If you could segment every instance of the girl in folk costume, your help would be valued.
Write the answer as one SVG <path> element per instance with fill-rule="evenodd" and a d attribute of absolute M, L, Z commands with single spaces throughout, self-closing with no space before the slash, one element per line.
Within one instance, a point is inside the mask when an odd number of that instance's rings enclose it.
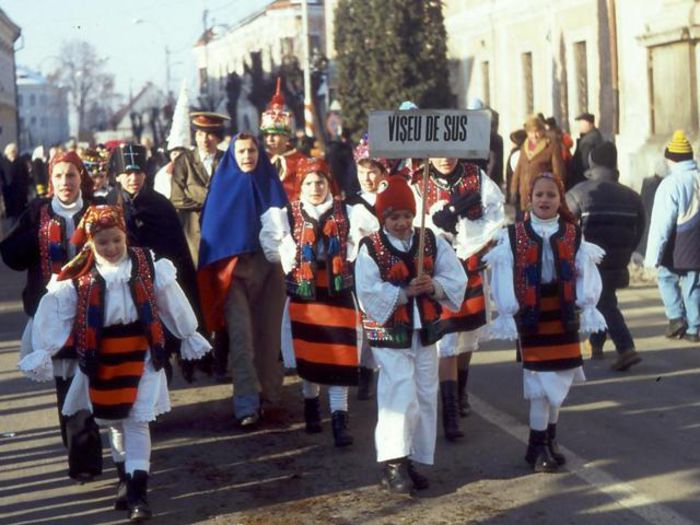
<path fill-rule="evenodd" d="M 604 257 L 604 250 L 583 240 L 580 228 L 565 203 L 563 182 L 556 175 L 544 172 L 532 178 L 529 193 L 531 211 L 525 218 L 502 232 L 498 244 L 485 258 L 492 271 L 492 293 L 500 316 L 492 323 L 491 331 L 495 338 L 518 339 L 519 354 L 523 364 L 524 397 L 530 401 L 530 437 L 525 459 L 536 472 L 553 472 L 566 462 L 557 445 L 556 432 L 559 410 L 572 384 L 584 381 L 578 332 L 596 332 L 605 329 L 605 320 L 596 308 L 602 287 L 600 275 L 595 265 Z"/>
<path fill-rule="evenodd" d="M 467 289 L 458 313 L 443 311 L 441 322 L 444 336 L 438 344 L 440 359 L 440 387 L 445 437 L 451 441 L 464 437 L 459 425 L 459 416 L 466 417 L 470 412 L 467 390 L 469 367 L 473 351 L 478 350 L 479 341 L 487 324 L 488 310 L 483 285 L 483 265 L 481 258 L 490 248 L 496 235 L 504 222 L 504 197 L 496 183 L 473 163 L 460 162 L 455 158 L 432 158 L 430 162 L 430 174 L 426 195 L 420 195 L 423 186 L 419 183 L 414 185 L 414 191 L 426 200 L 426 208 L 430 210 L 429 224 L 451 244 L 462 264 L 468 277 Z"/>
<path fill-rule="evenodd" d="M 39 304 L 32 333 L 33 352 L 20 361 L 19 367 L 29 378 L 47 381 L 53 374 L 52 356 L 59 352 L 67 339 L 71 336 L 78 356 L 79 367 L 67 393 L 61 412 L 67 417 L 81 410 L 89 410 L 100 425 L 109 426 L 112 454 L 120 477 L 115 509 L 128 509 L 128 518 L 135 522 L 151 517 L 146 495 L 151 445 L 148 423 L 171 408 L 163 365 L 165 359 L 163 330 L 164 326 L 183 341 L 181 351 L 184 359 L 197 359 L 210 350 L 209 343 L 196 331 L 197 322 L 189 303 L 176 281 L 176 271 L 169 259 L 155 261 L 149 252 L 138 248 L 127 248 L 125 223 L 121 207 L 103 205 L 89 207 L 74 235 L 75 242 L 84 243 L 84 248 L 49 285 L 47 293 Z"/>
<path fill-rule="evenodd" d="M 443 306 L 455 311 L 459 309 L 464 297 L 466 282 L 464 271 L 452 248 L 442 239 L 426 229 L 423 255 L 419 253 L 419 231 L 412 226 L 416 212 L 416 202 L 408 183 L 401 177 L 393 177 L 381 183 L 375 205 L 383 229 L 362 239 L 355 266 L 356 292 L 365 317 L 364 328 L 379 370 L 377 391 L 378 419 L 375 435 L 378 461 L 384 463 L 383 485 L 392 492 L 408 493 L 415 489 L 427 489 L 428 479 L 416 470 L 413 461 L 428 464 L 433 464 L 436 435 L 438 375 L 438 356 L 434 345 L 440 338 L 440 315 Z M 422 258 L 422 271 L 417 271 Z"/>
<path fill-rule="evenodd" d="M 291 203 L 284 209 L 272 208 L 262 216 L 261 244 L 268 260 L 273 263 L 281 262 L 286 278 L 288 299 L 282 337 L 284 358 L 291 367 L 295 366 L 302 379 L 306 428 L 309 433 L 321 432 L 319 384 L 329 384 L 329 398 L 335 446 L 341 447 L 352 444 L 353 439 L 348 432 L 348 386 L 356 385 L 358 376 L 358 335 L 356 331 L 358 319 L 353 296 L 353 273 L 348 259 L 352 249 L 349 241 L 350 224 L 346 207 L 335 195 L 335 186 L 326 162 L 312 158 L 302 161 L 299 166 L 300 199 Z"/>
<path fill-rule="evenodd" d="M 20 358 L 25 356 L 32 351 L 31 336 L 34 314 L 53 274 L 57 274 L 79 248 L 71 245 L 69 241 L 91 200 L 93 184 L 81 160 L 75 152 L 57 153 L 52 159 L 49 166 L 49 197 L 36 199 L 30 203 L 28 210 L 20 217 L 15 227 L 0 244 L 0 252 L 5 263 L 15 271 L 27 271 L 26 285 L 23 292 L 24 311 L 29 318 L 21 340 Z M 87 481 L 102 472 L 101 442 L 98 428 L 89 412 L 85 411 L 78 412 L 69 417 L 64 416 L 61 411 L 65 397 L 77 368 L 76 356 L 71 344 L 67 344 L 54 357 L 54 371 L 60 427 L 63 443 L 68 450 L 69 476 L 80 481 Z"/>
<path fill-rule="evenodd" d="M 369 155 L 369 143 L 366 133 L 354 151 L 354 155 L 357 171 L 357 176 L 361 191 L 345 199 L 345 204 L 349 207 L 350 229 L 350 235 L 354 249 L 350 260 L 355 261 L 360 240 L 371 233 L 380 230 L 380 225 L 375 206 L 377 189 L 380 182 L 389 174 L 389 162 L 385 159 L 372 159 Z M 370 348 L 365 337 L 363 335 L 359 380 L 357 396 L 358 400 L 366 400 L 371 399 L 375 365 Z"/>

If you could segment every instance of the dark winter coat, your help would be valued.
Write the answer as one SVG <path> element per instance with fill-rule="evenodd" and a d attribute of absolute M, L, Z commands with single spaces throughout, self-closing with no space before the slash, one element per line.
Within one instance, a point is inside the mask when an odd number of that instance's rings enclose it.
<path fill-rule="evenodd" d="M 646 215 L 645 228 L 641 239 L 636 251 L 643 256 L 646 252 L 648 233 L 649 235 L 649 228 L 656 192 L 663 178 L 660 176 L 655 174 L 655 175 L 645 178 L 642 183 L 641 193 L 640 193 Z"/>
<path fill-rule="evenodd" d="M 588 241 L 598 245 L 605 250 L 606 254 L 599 267 L 604 284 L 614 288 L 623 288 L 629 285 L 629 275 L 627 267 L 633 252 L 639 243 L 645 227 L 645 212 L 640 196 L 633 190 L 619 183 L 617 171 L 603 167 L 595 166 L 586 173 L 587 180 L 574 186 L 566 195 L 566 202 L 573 213 L 580 219 L 584 237 Z"/>
<path fill-rule="evenodd" d="M 13 161 L 10 161 L 6 158 L 3 159 L 3 165 L 4 177 L 6 181 L 6 186 L 3 190 L 3 195 L 5 199 L 5 209 L 7 218 L 17 218 L 22 214 L 27 207 L 28 201 L 28 194 L 30 183 L 30 178 L 26 163 L 19 157 Z"/>
<path fill-rule="evenodd" d="M 602 144 L 604 140 L 598 128 L 593 128 L 590 132 L 581 135 L 577 141 L 576 148 L 572 161 L 572 171 L 573 179 L 566 186 L 572 188 L 579 183 L 585 181 L 585 172 L 590 169 L 589 158 L 590 153 L 597 145 Z"/>

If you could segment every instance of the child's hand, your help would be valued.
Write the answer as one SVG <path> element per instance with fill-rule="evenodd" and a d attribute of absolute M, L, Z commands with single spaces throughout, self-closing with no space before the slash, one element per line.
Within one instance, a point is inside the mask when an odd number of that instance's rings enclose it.
<path fill-rule="evenodd" d="M 421 295 L 432 295 L 435 291 L 432 278 L 428 275 L 425 274 L 420 277 L 417 277 L 411 280 L 408 286 L 405 290 L 406 296 L 411 297 Z"/>

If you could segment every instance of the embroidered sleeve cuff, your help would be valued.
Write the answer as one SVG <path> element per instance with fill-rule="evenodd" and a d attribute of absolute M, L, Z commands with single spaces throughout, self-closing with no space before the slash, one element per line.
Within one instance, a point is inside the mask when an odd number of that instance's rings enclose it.
<path fill-rule="evenodd" d="M 51 355 L 47 352 L 41 351 L 34 351 L 25 357 L 19 362 L 18 367 L 19 369 L 25 376 L 34 381 L 43 382 L 49 381 L 53 379 L 53 364 L 51 359 Z"/>
<path fill-rule="evenodd" d="M 582 333 L 592 333 L 606 330 L 607 326 L 604 318 L 600 311 L 595 306 L 583 308 L 580 317 L 580 326 L 579 331 Z"/>
<path fill-rule="evenodd" d="M 211 346 L 207 340 L 200 334 L 196 332 L 182 341 L 180 352 L 183 360 L 196 360 L 200 359 L 211 350 Z"/>

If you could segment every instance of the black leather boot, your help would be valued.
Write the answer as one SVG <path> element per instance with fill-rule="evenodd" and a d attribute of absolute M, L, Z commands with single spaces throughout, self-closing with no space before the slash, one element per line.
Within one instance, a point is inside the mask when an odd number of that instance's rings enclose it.
<path fill-rule="evenodd" d="M 526 454 L 525 459 L 532 468 L 534 472 L 556 472 L 559 466 L 551 454 L 548 447 L 548 439 L 546 430 L 538 431 L 530 429 L 530 433 L 529 442 Z"/>
<path fill-rule="evenodd" d="M 141 470 L 137 470 L 131 475 L 127 475 L 127 493 L 128 519 L 133 522 L 138 522 L 147 520 L 151 518 L 152 514 L 147 498 L 147 491 L 148 473 Z"/>
<path fill-rule="evenodd" d="M 548 442 L 548 448 L 551 455 L 558 465 L 561 466 L 566 464 L 566 458 L 560 450 L 556 438 L 556 424 L 552 424 L 550 423 L 547 428 Z"/>
<path fill-rule="evenodd" d="M 460 417 L 466 417 L 470 415 L 471 409 L 468 399 L 467 382 L 468 382 L 469 368 L 458 371 L 458 391 L 459 413 Z"/>
<path fill-rule="evenodd" d="M 408 467 L 407 458 L 396 458 L 388 461 L 384 463 L 383 474 L 381 485 L 392 493 L 401 494 L 412 494 L 414 485 L 408 471 Z"/>
<path fill-rule="evenodd" d="M 336 447 L 344 447 L 353 444 L 354 439 L 348 432 L 348 412 L 346 411 L 337 410 L 332 413 L 332 426 L 334 439 Z"/>
<path fill-rule="evenodd" d="M 418 490 L 423 490 L 429 488 L 429 482 L 428 478 L 419 472 L 416 468 L 414 463 L 409 459 L 407 462 L 407 472 L 413 483 L 414 488 Z"/>
<path fill-rule="evenodd" d="M 457 381 L 444 381 L 440 383 L 440 390 L 442 402 L 442 407 L 443 425 L 445 437 L 450 441 L 454 441 L 464 437 L 464 433 L 459 429 L 459 406 L 457 394 Z"/>
<path fill-rule="evenodd" d="M 125 467 L 125 462 L 115 462 L 115 467 L 117 472 L 118 478 L 117 494 L 114 503 L 114 510 L 127 510 L 127 491 Z"/>
<path fill-rule="evenodd" d="M 307 433 L 318 433 L 322 432 L 320 408 L 320 400 L 318 396 L 317 397 L 304 399 L 304 414 L 306 426 L 305 429 Z"/>
<path fill-rule="evenodd" d="M 360 367 L 359 372 L 359 380 L 357 394 L 357 400 L 368 400 L 372 399 L 373 395 L 372 391 L 374 383 L 374 370 L 370 368 Z"/>

